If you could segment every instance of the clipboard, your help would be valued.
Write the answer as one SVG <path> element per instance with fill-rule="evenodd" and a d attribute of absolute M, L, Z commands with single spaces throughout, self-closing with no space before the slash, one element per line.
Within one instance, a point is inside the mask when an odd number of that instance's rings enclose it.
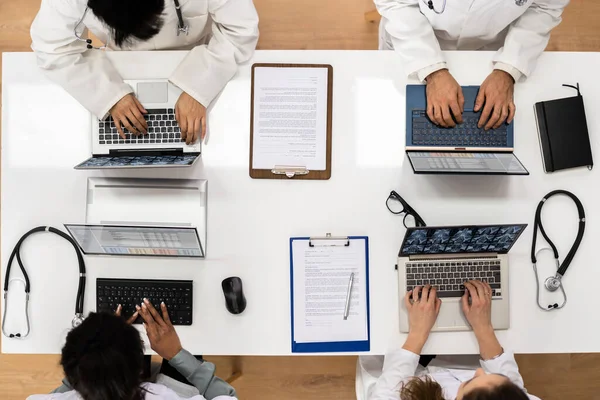
<path fill-rule="evenodd" d="M 290 238 L 290 292 L 291 322 L 291 349 L 292 353 L 344 352 L 357 352 L 370 351 L 370 304 L 369 281 L 369 245 L 367 236 L 355 236 L 333 237 L 329 233 L 323 237 L 294 237 Z M 299 342 L 295 341 L 294 307 L 294 285 L 293 244 L 297 241 L 308 241 L 309 247 L 323 246 L 334 247 L 349 247 L 351 241 L 364 241 L 365 251 L 365 274 L 366 296 L 366 320 L 367 340 L 349 341 L 313 342 Z"/>
<path fill-rule="evenodd" d="M 329 180 L 331 176 L 332 136 L 332 117 L 333 95 L 333 66 L 325 64 L 287 64 L 265 63 L 257 63 L 252 65 L 251 74 L 250 144 L 249 149 L 249 173 L 251 178 L 256 179 L 286 179 L 315 180 Z M 326 136 L 326 170 L 318 170 L 309 171 L 306 166 L 298 165 L 275 165 L 270 169 L 253 169 L 254 130 L 254 93 L 255 69 L 260 67 L 275 68 L 322 68 L 327 69 L 327 113 Z"/>

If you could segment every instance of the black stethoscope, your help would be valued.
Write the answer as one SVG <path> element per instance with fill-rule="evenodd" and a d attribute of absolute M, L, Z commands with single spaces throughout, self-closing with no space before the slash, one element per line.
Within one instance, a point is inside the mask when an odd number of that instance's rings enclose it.
<path fill-rule="evenodd" d="M 74 29 L 74 34 L 78 41 L 85 42 L 87 49 L 103 50 L 107 48 L 110 38 L 102 46 L 96 47 L 92 45 L 92 39 L 84 39 L 78 31 L 84 20 L 89 10 L 89 7 L 86 7 L 82 16 L 75 26 Z M 189 25 L 185 24 L 181 10 L 179 0 L 174 0 L 175 7 L 178 20 L 177 35 L 178 36 L 183 33 L 183 34 L 188 35 L 189 33 Z"/>
<path fill-rule="evenodd" d="M 433 3 L 433 0 L 422 0 L 425 5 L 431 10 L 435 12 L 435 13 L 439 15 L 443 13 L 445 11 L 446 7 L 446 0 L 443 0 L 442 9 L 439 11 L 436 9 Z M 526 4 L 528 0 L 515 0 L 515 4 L 518 6 L 522 6 Z"/>
<path fill-rule="evenodd" d="M 539 308 L 545 311 L 550 311 L 563 308 L 566 304 L 567 298 L 562 281 L 563 277 L 571 263 L 581 243 L 584 234 L 586 221 L 584 208 L 580 200 L 573 193 L 563 190 L 556 190 L 547 194 L 540 202 L 537 208 L 535 216 L 533 238 L 531 252 L 531 258 L 536 280 L 536 289 L 537 303 Z M 575 241 L 569 252 L 561 264 L 559 260 L 559 254 L 557 249 L 544 230 L 541 219 L 541 212 L 544 205 L 548 199 L 555 195 L 565 195 L 571 198 L 576 205 L 578 211 L 579 221 L 579 227 L 577 236 Z M 544 251 L 552 251 L 555 259 L 557 271 L 555 275 L 547 278 L 544 283 L 545 288 L 551 292 L 556 292 L 559 288 L 563 296 L 563 301 L 560 305 L 556 303 L 548 305 L 545 309 L 540 303 L 540 285 L 537 268 L 537 256 Z M 538 227 L 544 239 L 552 248 L 543 248 L 536 252 L 536 244 Z"/>
<path fill-rule="evenodd" d="M 29 295 L 31 287 L 28 275 L 22 262 L 20 252 L 22 244 L 26 238 L 35 233 L 40 232 L 50 232 L 56 234 L 70 242 L 73 246 L 77 255 L 79 267 L 79 283 L 77 293 L 75 309 L 75 316 L 72 321 L 72 327 L 74 328 L 80 325 L 83 321 L 83 310 L 85 289 L 86 277 L 86 271 L 83 256 L 74 240 L 69 236 L 63 232 L 55 228 L 46 226 L 41 226 L 32 229 L 22 236 L 17 243 L 9 258 L 5 276 L 4 291 L 4 311 L 2 321 L 2 331 L 3 335 L 9 338 L 13 338 L 22 339 L 28 336 L 30 332 L 30 324 L 28 311 Z M 8 305 L 7 301 L 10 282 L 10 274 L 13 261 L 16 256 L 16 258 L 24 278 L 24 288 L 26 296 L 25 307 L 26 324 L 27 328 L 24 333 L 5 333 L 5 323 L 7 315 Z M 18 278 L 14 278 L 13 281 L 23 281 Z"/>

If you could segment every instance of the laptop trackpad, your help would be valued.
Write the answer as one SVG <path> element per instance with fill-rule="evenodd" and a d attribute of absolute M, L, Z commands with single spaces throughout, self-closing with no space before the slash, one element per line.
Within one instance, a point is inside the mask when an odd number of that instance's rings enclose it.
<path fill-rule="evenodd" d="M 467 322 L 462 315 L 461 306 L 460 302 L 456 301 L 446 301 L 443 305 L 433 330 L 469 330 L 470 328 Z"/>
<path fill-rule="evenodd" d="M 142 83 L 137 83 L 137 96 L 141 103 L 166 103 L 168 100 L 168 82 L 144 82 Z"/>

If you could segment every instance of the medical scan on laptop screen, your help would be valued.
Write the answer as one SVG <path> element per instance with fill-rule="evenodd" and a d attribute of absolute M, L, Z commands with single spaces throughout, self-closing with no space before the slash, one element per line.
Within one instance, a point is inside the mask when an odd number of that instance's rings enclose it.
<path fill-rule="evenodd" d="M 415 173 L 444 174 L 442 173 L 459 174 L 491 174 L 514 175 L 528 175 L 529 173 L 514 154 L 510 153 L 460 152 L 439 152 L 417 151 L 409 151 L 407 153 L 412 166 Z"/>
<path fill-rule="evenodd" d="M 65 224 L 66 228 L 84 253 L 91 255 L 118 255 L 151 256 L 192 257 L 204 257 L 204 252 L 195 228 L 181 227 L 157 227 L 106 225 L 87 225 Z"/>
<path fill-rule="evenodd" d="M 527 224 L 519 224 L 517 225 L 496 225 L 474 226 L 439 227 L 411 228 L 407 230 L 400 252 L 400 256 L 431 254 L 466 253 L 507 253 L 525 229 Z"/>

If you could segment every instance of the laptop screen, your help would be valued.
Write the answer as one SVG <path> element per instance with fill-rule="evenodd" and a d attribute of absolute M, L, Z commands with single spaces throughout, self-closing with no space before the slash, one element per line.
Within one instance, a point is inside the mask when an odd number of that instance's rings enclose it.
<path fill-rule="evenodd" d="M 127 156 L 123 155 L 117 156 L 108 155 L 104 156 L 94 156 L 76 166 L 75 169 L 99 169 L 103 168 L 146 167 L 163 167 L 167 166 L 178 167 L 191 166 L 199 156 L 196 154 L 189 155 L 183 154 L 181 155 L 147 155 Z"/>
<path fill-rule="evenodd" d="M 458 253 L 496 253 L 505 254 L 509 251 L 525 229 L 528 224 L 518 224 L 514 225 L 496 225 L 433 227 L 413 228 L 408 229 L 405 235 L 399 256 Z"/>
<path fill-rule="evenodd" d="M 415 173 L 432 174 L 482 174 L 505 175 L 529 175 L 529 173 L 518 159 L 513 153 L 464 152 L 439 152 L 417 151 L 408 151 L 407 154 Z"/>
<path fill-rule="evenodd" d="M 129 226 L 121 225 L 90 225 L 64 224 L 67 230 L 77 243 L 84 254 L 89 255 L 122 255 L 145 256 L 190 257 L 204 257 L 204 252 L 196 228 L 186 227 Z"/>

